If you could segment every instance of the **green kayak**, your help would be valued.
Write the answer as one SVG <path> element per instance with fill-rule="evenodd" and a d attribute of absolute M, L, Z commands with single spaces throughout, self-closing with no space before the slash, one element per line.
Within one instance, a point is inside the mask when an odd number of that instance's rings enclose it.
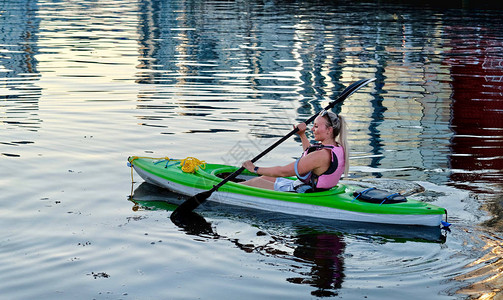
<path fill-rule="evenodd" d="M 229 181 L 222 186 L 208 198 L 208 200 L 226 204 L 303 216 L 350 221 L 389 224 L 439 226 L 447 213 L 446 209 L 427 203 L 402 197 L 400 201 L 391 201 L 392 197 L 384 197 L 378 200 L 359 197 L 363 194 L 360 187 L 340 184 L 329 190 L 310 193 L 281 192 L 252 187 Z M 147 182 L 188 196 L 192 196 L 210 189 L 229 174 L 237 170 L 237 167 L 219 164 L 205 164 L 188 173 L 181 160 L 162 158 L 154 158 L 133 156 L 128 158 L 128 164 Z M 242 180 L 250 178 L 255 175 L 245 170 L 235 179 Z"/>

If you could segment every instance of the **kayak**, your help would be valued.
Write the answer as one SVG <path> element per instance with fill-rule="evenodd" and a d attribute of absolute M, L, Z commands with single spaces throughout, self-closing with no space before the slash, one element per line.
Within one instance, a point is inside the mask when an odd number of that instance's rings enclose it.
<path fill-rule="evenodd" d="M 447 210 L 435 205 L 404 197 L 404 201 L 371 201 L 358 197 L 361 192 L 361 188 L 353 185 L 339 184 L 331 189 L 318 192 L 307 193 L 281 192 L 243 185 L 238 182 L 229 181 L 223 185 L 208 198 L 208 200 L 224 204 L 284 213 L 294 215 L 348 221 L 388 224 L 432 226 L 439 226 L 442 222 L 444 214 L 447 218 Z M 147 182 L 173 191 L 180 194 L 191 196 L 209 190 L 229 174 L 236 171 L 238 167 L 220 164 L 210 164 L 205 163 L 190 170 L 185 169 L 184 160 L 132 156 L 128 158 L 128 165 Z M 257 175 L 245 170 L 235 179 L 245 180 Z"/>
<path fill-rule="evenodd" d="M 447 233 L 438 226 L 421 226 L 367 223 L 306 217 L 301 218 L 287 214 L 227 205 L 222 205 L 209 201 L 204 206 L 204 217 L 198 214 L 191 214 L 185 224 L 184 231 L 192 230 L 193 234 L 204 234 L 213 232 L 213 228 L 205 218 L 207 217 L 213 220 L 223 218 L 249 224 L 258 229 L 276 233 L 281 232 L 294 230 L 298 236 L 316 233 L 334 235 L 351 235 L 374 240 L 378 236 L 381 243 L 404 243 L 409 241 L 426 243 L 446 243 Z M 132 211 L 152 211 L 156 210 L 173 212 L 184 200 L 179 194 L 144 181 L 135 188 L 133 194 L 127 199 L 133 203 Z"/>

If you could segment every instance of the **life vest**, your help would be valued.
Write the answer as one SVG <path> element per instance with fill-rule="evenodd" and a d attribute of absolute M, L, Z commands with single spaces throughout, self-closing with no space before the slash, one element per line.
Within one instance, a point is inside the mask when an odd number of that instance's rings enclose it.
<path fill-rule="evenodd" d="M 295 163 L 295 172 L 299 180 L 306 184 L 310 185 L 314 190 L 318 190 L 329 189 L 336 186 L 345 170 L 344 151 L 343 147 L 331 145 L 324 145 L 320 144 L 308 147 L 303 153 L 301 157 Z M 304 175 L 300 175 L 298 172 L 298 164 L 300 159 L 310 153 L 314 151 L 318 151 L 324 149 L 329 149 L 331 152 L 331 162 L 329 168 L 323 174 L 319 175 L 314 174 L 310 171 Z"/>

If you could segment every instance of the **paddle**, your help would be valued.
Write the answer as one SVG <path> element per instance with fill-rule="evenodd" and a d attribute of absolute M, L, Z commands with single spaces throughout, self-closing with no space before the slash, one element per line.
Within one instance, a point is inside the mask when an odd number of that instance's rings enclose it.
<path fill-rule="evenodd" d="M 171 217 L 172 221 L 177 215 L 181 215 L 189 213 L 201 204 L 206 201 L 208 197 L 209 197 L 223 185 L 229 181 L 237 177 L 246 168 L 241 167 L 234 172 L 226 177 L 220 182 L 212 187 L 210 190 L 199 193 L 189 198 L 184 202 L 172 213 Z M 364 79 L 356 82 L 347 87 L 339 96 L 336 100 L 332 101 L 329 105 L 324 108 L 324 110 L 330 110 L 337 104 L 341 102 L 362 87 L 376 80 L 373 78 L 371 79 Z M 258 160 L 298 131 L 297 127 L 251 160 L 252 162 L 256 162 Z M 316 113 L 304 122 L 305 124 L 309 124 L 317 117 L 319 113 Z"/>

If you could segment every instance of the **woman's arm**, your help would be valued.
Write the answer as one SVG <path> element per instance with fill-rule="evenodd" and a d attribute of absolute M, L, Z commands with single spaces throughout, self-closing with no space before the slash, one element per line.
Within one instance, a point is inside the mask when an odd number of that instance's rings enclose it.
<path fill-rule="evenodd" d="M 309 154 L 301 158 L 298 164 L 298 171 L 300 175 L 306 174 L 310 171 L 312 171 L 316 174 L 321 174 L 327 170 L 330 164 L 330 153 L 327 151 L 317 151 Z M 259 167 L 256 173 L 262 176 L 277 177 L 296 176 L 294 166 L 296 162 L 293 162 L 284 166 L 266 167 Z M 255 172 L 255 166 L 250 160 L 243 162 L 242 166 L 246 168 L 249 172 Z"/>
<path fill-rule="evenodd" d="M 280 177 L 295 176 L 294 163 L 294 162 L 284 166 L 264 167 L 260 167 L 258 168 L 256 173 L 261 176 Z M 251 172 L 255 172 L 255 166 L 250 160 L 243 162 L 242 166 L 246 168 L 247 170 Z"/>

